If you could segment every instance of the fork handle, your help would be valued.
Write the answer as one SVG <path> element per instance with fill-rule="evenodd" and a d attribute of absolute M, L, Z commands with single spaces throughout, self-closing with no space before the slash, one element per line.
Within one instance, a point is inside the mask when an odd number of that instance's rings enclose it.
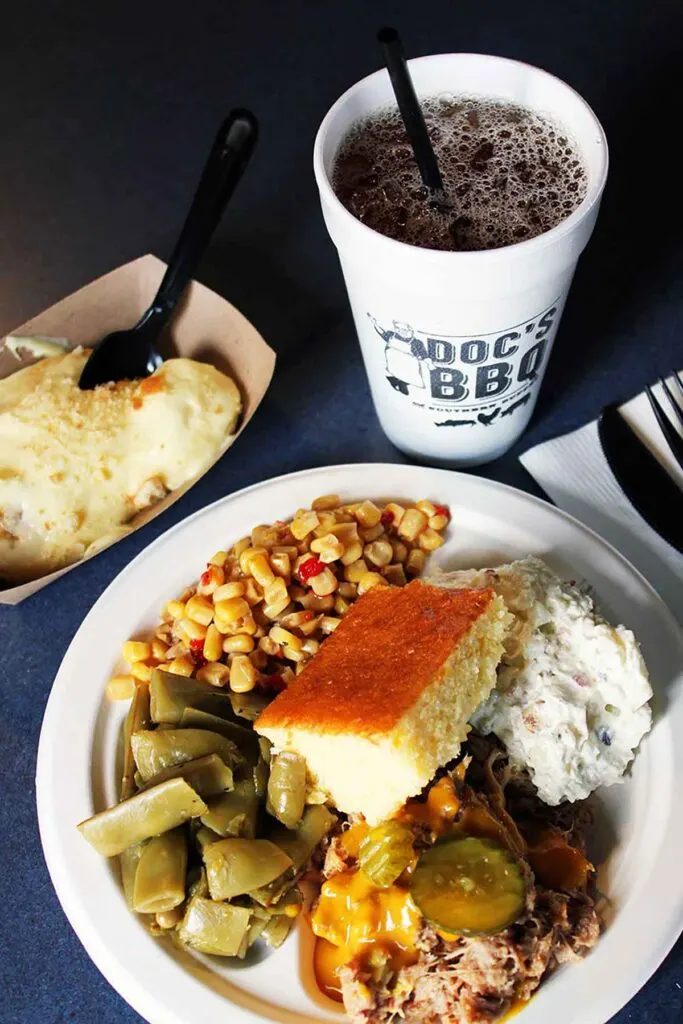
<path fill-rule="evenodd" d="M 258 138 L 258 122 L 253 114 L 243 109 L 235 109 L 229 114 L 217 133 L 188 214 L 156 296 L 148 313 L 163 322 L 170 316 L 195 272 L 226 206 L 242 176 L 252 154 Z"/>

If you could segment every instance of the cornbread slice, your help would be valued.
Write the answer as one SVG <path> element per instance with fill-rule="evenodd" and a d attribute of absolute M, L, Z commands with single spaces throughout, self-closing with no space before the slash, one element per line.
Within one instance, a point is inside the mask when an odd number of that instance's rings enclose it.
<path fill-rule="evenodd" d="M 374 588 L 358 601 L 300 675 L 264 710 L 254 727 L 279 749 L 297 752 L 306 760 L 310 785 L 341 811 L 362 813 L 372 825 L 392 815 L 410 797 L 420 792 L 441 765 L 456 757 L 467 734 L 470 714 L 486 699 L 496 682 L 496 669 L 502 653 L 508 618 L 503 600 L 491 588 L 446 590 L 416 581 L 403 588 Z"/>

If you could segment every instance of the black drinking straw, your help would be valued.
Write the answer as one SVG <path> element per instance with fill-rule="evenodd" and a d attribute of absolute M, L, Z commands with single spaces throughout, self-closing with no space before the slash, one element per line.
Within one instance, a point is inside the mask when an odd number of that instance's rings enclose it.
<path fill-rule="evenodd" d="M 415 92 L 400 38 L 396 30 L 390 27 L 385 27 L 378 33 L 377 38 L 382 48 L 387 68 L 400 112 L 418 167 L 423 183 L 427 189 L 433 202 L 439 205 L 450 205 L 445 196 L 443 181 L 429 136 L 423 114 Z"/>

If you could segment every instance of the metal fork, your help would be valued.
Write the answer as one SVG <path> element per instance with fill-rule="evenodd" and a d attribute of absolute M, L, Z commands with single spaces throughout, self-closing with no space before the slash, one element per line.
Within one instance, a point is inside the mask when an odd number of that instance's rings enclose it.
<path fill-rule="evenodd" d="M 647 385 L 646 390 L 652 409 L 667 442 L 678 464 L 683 468 L 683 439 L 672 424 L 664 408 L 651 387 Z M 660 383 L 668 399 L 676 420 L 683 428 L 683 410 L 665 378 L 660 378 Z M 677 372 L 672 370 L 672 378 L 676 385 L 679 396 L 683 399 L 683 384 Z"/>

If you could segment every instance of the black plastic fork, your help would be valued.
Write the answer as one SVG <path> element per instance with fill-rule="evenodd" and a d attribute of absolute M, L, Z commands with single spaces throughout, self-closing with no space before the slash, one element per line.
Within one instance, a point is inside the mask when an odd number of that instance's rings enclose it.
<path fill-rule="evenodd" d="M 672 423 L 663 406 L 651 387 L 647 386 L 646 391 L 652 409 L 671 451 L 679 465 L 683 470 L 683 439 Z M 675 419 L 683 429 L 683 410 L 669 384 L 666 378 L 661 378 L 659 382 L 669 402 Z M 677 372 L 673 371 L 671 375 L 681 399 L 683 399 L 683 384 Z"/>

